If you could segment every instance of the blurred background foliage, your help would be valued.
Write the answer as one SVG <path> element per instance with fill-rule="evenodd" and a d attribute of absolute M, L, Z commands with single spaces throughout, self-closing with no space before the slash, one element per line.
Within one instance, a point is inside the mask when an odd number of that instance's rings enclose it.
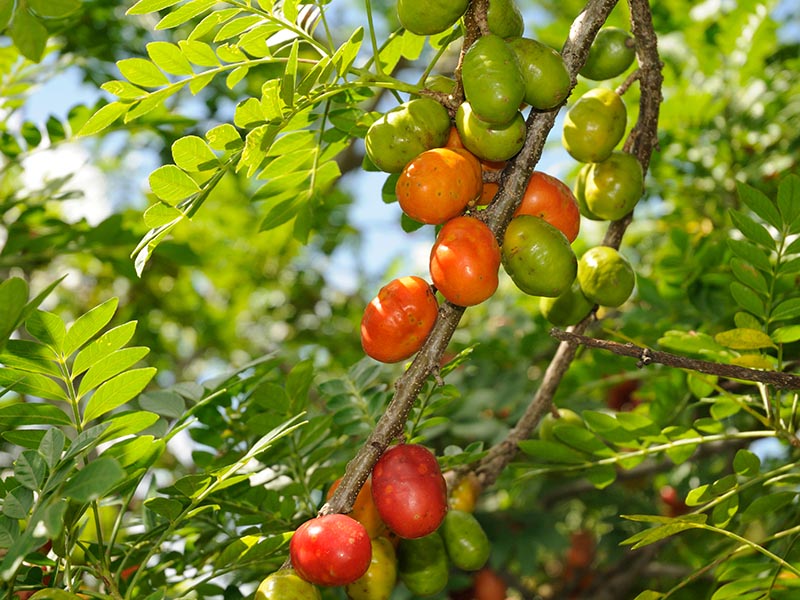
<path fill-rule="evenodd" d="M 115 0 L 87 0 L 63 19 L 42 19 L 48 44 L 39 63 L 24 58 L 8 33 L 0 43 L 0 279 L 23 277 L 34 292 L 67 275 L 41 306 L 69 322 L 114 295 L 121 301 L 110 327 L 133 320 L 139 323 L 131 345 L 148 346 L 160 393 L 181 393 L 188 406 L 197 406 L 195 425 L 171 438 L 142 489 L 166 489 L 183 478 L 240 460 L 259 438 L 305 408 L 310 423 L 277 443 L 257 474 L 266 491 L 241 482 L 219 493 L 220 509 L 170 532 L 176 548 L 139 580 L 152 588 L 174 584 L 191 565 L 195 592 L 202 597 L 238 598 L 283 561 L 282 535 L 321 506 L 323 493 L 379 416 L 401 367 L 378 366 L 362 359 L 357 327 L 365 303 L 392 274 L 423 274 L 431 230 L 402 237 L 398 207 L 382 204 L 374 176 L 362 173 L 360 143 L 339 158 L 344 177 L 314 214 L 313 233 L 305 246 L 292 237 L 292 223 L 259 233 L 260 215 L 244 173 L 228 173 L 198 214 L 162 243 L 140 279 L 129 255 L 146 230 L 140 214 L 151 201 L 146 179 L 149 170 L 171 161 L 169 149 L 174 140 L 230 119 L 235 103 L 275 74 L 251 71 L 244 92 L 214 82 L 197 96 L 175 95 L 164 109 L 91 139 L 74 139 L 101 96 L 99 85 L 118 76 L 115 60 L 142 55 L 147 41 L 181 38 L 182 32 L 153 32 L 153 16 L 129 17 Z M 798 172 L 800 133 L 800 12 L 792 2 L 666 0 L 652 3 L 665 77 L 658 149 L 653 158 L 645 195 L 622 247 L 639 274 L 636 297 L 620 311 L 606 311 L 590 334 L 652 347 L 670 330 L 713 334 L 733 328 L 740 308 L 731 296 L 731 209 L 741 208 L 736 183 L 747 183 L 774 199 L 782 175 Z M 680 465 L 660 459 L 600 490 L 557 472 L 526 478 L 527 463 L 510 468 L 482 498 L 479 515 L 493 542 L 492 564 L 521 589 L 536 590 L 540 597 L 578 597 L 598 584 L 598 573 L 631 560 L 619 542 L 641 529 L 618 514 L 667 513 L 659 491 L 671 485 L 682 494 L 728 470 L 737 444 Z M 465 360 L 447 376 L 447 387 L 429 390 L 414 433 L 451 461 L 499 441 L 523 412 L 555 347 L 535 299 L 522 296 L 505 277 L 492 300 L 467 311 L 448 355 L 466 351 Z M 662 368 L 636 369 L 634 361 L 582 349 L 556 396 L 556 404 L 578 410 L 638 411 L 661 428 L 671 424 L 688 426 L 705 412 L 683 373 Z M 694 532 L 674 539 L 640 576 L 649 587 L 668 588 L 724 552 L 722 539 L 698 545 Z M 519 0 L 528 33 L 558 48 L 583 4 L 580 0 Z M 329 5 L 330 27 L 339 42 L 364 21 L 360 2 L 337 0 Z M 569 184 L 578 168 L 560 149 L 556 131 L 544 161 Z M 379 32 L 396 26 L 393 2 L 373 2 Z M 675 598 L 709 598 L 712 582 L 703 573 Z M 598 243 L 603 231 L 586 221 L 575 252 Z M 569 552 L 582 543 L 591 558 L 579 572 L 569 571 Z M 123 524 L 141 523 L 141 498 L 130 497 Z M 145 552 L 131 540 L 150 538 L 135 527 L 129 538 L 129 566 Z M 0 463 L 10 468 L 18 448 L 4 435 Z M 44 168 L 70 154 L 80 157 L 72 171 Z M 244 553 L 231 541 L 252 535 L 262 539 Z M 789 447 L 781 444 L 763 459 L 781 464 Z M 627 27 L 627 8 L 620 4 L 609 23 Z M 33 586 L 43 573 L 39 566 L 29 568 L 22 579 Z M 632 123 L 638 91 L 635 85 L 626 97 Z M 798 509 L 788 508 L 768 519 L 792 521 Z M 162 434 L 174 425 L 176 416 L 162 415 Z M 84 104 L 73 104 L 68 92 L 80 89 Z M 797 343 L 786 347 L 785 359 L 797 358 Z M 212 583 L 196 584 L 213 567 Z M 408 240 L 383 245 L 375 239 Z"/>

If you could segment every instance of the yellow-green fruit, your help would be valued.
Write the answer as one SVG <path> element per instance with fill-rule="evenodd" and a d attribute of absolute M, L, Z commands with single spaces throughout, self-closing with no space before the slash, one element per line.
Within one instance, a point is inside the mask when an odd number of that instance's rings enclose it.
<path fill-rule="evenodd" d="M 577 280 L 566 291 L 556 298 L 541 297 L 540 302 L 540 309 L 544 317 L 552 324 L 558 326 L 563 327 L 577 324 L 591 312 L 593 305 L 586 297 L 582 291 Z"/>
<path fill-rule="evenodd" d="M 524 22 L 523 17 L 519 9 L 513 0 L 489 0 L 489 4 L 487 14 L 487 23 L 490 32 L 503 38 L 509 38 L 522 36 L 524 31 Z"/>
<path fill-rule="evenodd" d="M 443 146 L 447 140 L 451 126 L 449 114 L 443 106 L 431 98 L 417 98 L 404 103 L 385 114 L 371 125 L 366 134 L 365 145 L 368 158 L 382 171 L 393 173 L 400 173 L 407 163 L 426 150 Z"/>
<path fill-rule="evenodd" d="M 450 510 L 445 517 L 441 527 L 441 533 L 447 553 L 451 561 L 457 568 L 467 571 L 476 571 L 483 567 L 489 558 L 490 550 L 490 545 L 488 537 L 474 515 L 468 512 L 457 510 Z"/>
<path fill-rule="evenodd" d="M 525 293 L 535 296 L 557 297 L 571 286 L 575 278 L 577 266 L 577 260 L 567 239 L 562 232 L 539 217 L 528 215 L 520 215 L 511 220 L 506 230 L 502 247 L 502 262 L 506 271 L 519 289 Z"/>
<path fill-rule="evenodd" d="M 443 93 L 450 94 L 455 91 L 456 84 L 455 80 L 444 75 L 434 75 L 427 78 L 425 82 L 425 87 L 430 90 Z"/>
<path fill-rule="evenodd" d="M 388 600 L 395 586 L 397 577 L 397 560 L 394 547 L 386 537 L 379 537 L 371 540 L 372 548 L 372 556 L 369 568 L 363 576 L 354 582 L 346 586 L 346 592 L 349 600 Z"/>
<path fill-rule="evenodd" d="M 464 13 L 470 0 L 453 0 L 430 2 L 426 0 L 398 0 L 397 7 L 397 12 L 400 23 L 407 30 L 419 35 L 433 35 L 444 31 L 453 26 Z"/>
<path fill-rule="evenodd" d="M 518 111 L 509 123 L 497 125 L 488 123 L 480 119 L 475 115 L 469 102 L 463 102 L 456 111 L 455 124 L 465 148 L 482 160 L 495 161 L 501 162 L 510 159 L 518 153 L 524 144 L 527 130 L 522 114 Z"/>
<path fill-rule="evenodd" d="M 586 251 L 578 262 L 578 269 L 577 278 L 583 292 L 590 301 L 605 307 L 617 307 L 621 305 L 631 296 L 635 283 L 635 272 L 627 259 L 615 249 L 607 246 L 597 246 Z"/>
<path fill-rule="evenodd" d="M 628 32 L 616 27 L 605 27 L 599 31 L 590 49 L 586 62 L 579 72 L 584 77 L 597 81 L 610 79 L 621 74 L 630 67 L 635 57 L 634 37 Z"/>
<path fill-rule="evenodd" d="M 604 220 L 590 211 L 586 203 L 585 194 L 586 180 L 589 169 L 592 167 L 592 163 L 587 163 L 581 167 L 576 177 L 575 183 L 573 187 L 573 192 L 577 202 L 581 215 L 591 220 L 599 221 Z"/>
<path fill-rule="evenodd" d="M 492 34 L 488 34 L 477 39 L 464 54 L 462 66 L 462 82 L 466 100 L 471 104 L 474 114 L 482 120 L 497 125 L 508 123 L 516 116 L 525 94 L 524 80 L 516 54 L 502 37 Z"/>
<path fill-rule="evenodd" d="M 411 593 L 417 596 L 428 596 L 441 592 L 447 585 L 449 574 L 449 569 L 445 547 L 442 539 L 437 531 L 424 537 L 413 539 L 402 539 L 398 546 L 398 573 L 400 580 L 404 583 Z"/>
<path fill-rule="evenodd" d="M 302 579 L 291 569 L 282 569 L 266 577 L 260 584 L 256 591 L 255 600 L 321 600 L 321 595 L 319 590 L 312 584 Z"/>
<path fill-rule="evenodd" d="M 615 151 L 606 160 L 591 164 L 586 176 L 585 188 L 584 192 L 586 205 L 589 212 L 602 219 L 611 220 L 617 220 L 627 215 L 637 204 L 643 193 L 643 171 L 640 163 L 633 155 L 619 151 Z"/>
<path fill-rule="evenodd" d="M 516 54 L 523 76 L 525 88 L 524 102 L 536 109 L 546 111 L 558 107 L 568 96 L 571 86 L 571 78 L 561 55 L 554 49 L 533 39 L 519 37 L 507 41 Z"/>
<path fill-rule="evenodd" d="M 570 425 L 581 427 L 585 427 L 583 420 L 575 411 L 565 408 L 558 408 L 559 417 L 557 419 L 550 411 L 545 415 L 540 422 L 539 429 L 539 436 L 541 440 L 552 441 L 556 440 L 555 430 L 557 426 Z"/>
<path fill-rule="evenodd" d="M 627 124 L 627 115 L 624 103 L 619 95 L 615 91 L 604 88 L 595 88 L 585 93 L 566 113 L 562 136 L 562 144 L 571 156 L 581 162 L 599 162 L 609 157 L 624 135 Z"/>

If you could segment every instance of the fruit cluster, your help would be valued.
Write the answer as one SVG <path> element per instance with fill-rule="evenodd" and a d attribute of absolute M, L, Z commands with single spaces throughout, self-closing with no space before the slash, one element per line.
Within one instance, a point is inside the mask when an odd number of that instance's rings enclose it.
<path fill-rule="evenodd" d="M 497 290 L 500 264 L 521 291 L 540 298 L 542 314 L 555 325 L 573 325 L 588 315 L 594 305 L 618 307 L 631 295 L 636 278 L 630 264 L 617 250 L 604 246 L 592 248 L 578 260 L 571 247 L 579 232 L 581 218 L 616 220 L 630 213 L 643 192 L 642 167 L 633 155 L 615 150 L 625 132 L 628 118 L 623 100 L 616 91 L 596 87 L 585 94 L 567 111 L 562 140 L 566 151 L 584 164 L 573 190 L 549 174 L 534 172 L 502 240 L 498 240 L 482 219 L 482 209 L 491 203 L 498 189 L 497 180 L 506 163 L 521 150 L 527 132 L 521 110 L 526 105 L 537 111 L 554 110 L 565 101 L 572 84 L 561 54 L 535 40 L 523 37 L 523 20 L 512 0 L 491 0 L 488 11 L 488 30 L 465 50 L 460 73 L 464 97 L 451 118 L 446 107 L 428 96 L 411 99 L 383 115 L 370 126 L 365 139 L 368 162 L 395 177 L 394 192 L 402 210 L 412 221 L 439 227 L 428 261 L 431 284 L 417 276 L 400 277 L 387 283 L 366 307 L 361 324 L 361 343 L 368 356 L 386 363 L 404 361 L 420 349 L 435 324 L 439 307 L 436 292 L 453 304 L 466 307 L 482 303 Z M 630 33 L 609 26 L 600 31 L 581 74 L 590 79 L 605 79 L 622 74 L 632 63 L 634 55 Z M 465 12 L 467 2 L 447 3 L 443 8 L 409 0 L 398 3 L 398 15 L 404 27 L 423 36 L 453 27 Z M 456 81 L 440 75 L 427 79 L 427 87 L 455 99 Z"/>
<path fill-rule="evenodd" d="M 448 502 L 447 487 L 435 456 L 425 447 L 414 444 L 399 444 L 388 449 L 375 464 L 371 476 L 362 487 L 349 515 L 331 514 L 305 521 L 295 532 L 290 543 L 291 569 L 283 569 L 267 577 L 259 587 L 256 598 L 261 600 L 321 598 L 317 586 L 344 586 L 350 600 L 387 600 L 399 578 L 414 595 L 423 596 L 439 593 L 447 585 L 451 565 L 465 571 L 475 572 L 483 568 L 489 558 L 490 546 L 487 536 L 473 514 L 478 491 L 473 478 L 465 477 L 453 488 Z M 329 499 L 341 480 L 336 480 L 328 493 Z"/>

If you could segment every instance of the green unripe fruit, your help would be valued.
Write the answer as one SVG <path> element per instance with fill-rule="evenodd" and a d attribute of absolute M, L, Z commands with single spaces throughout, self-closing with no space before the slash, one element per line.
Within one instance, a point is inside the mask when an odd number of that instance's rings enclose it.
<path fill-rule="evenodd" d="M 507 41 L 516 54 L 523 76 L 525 90 L 524 101 L 535 109 L 545 111 L 554 109 L 562 103 L 567 97 L 571 88 L 571 78 L 561 55 L 554 49 L 533 39 L 519 37 Z"/>
<path fill-rule="evenodd" d="M 539 436 L 541 440 L 550 441 L 556 441 L 555 428 L 561 425 L 571 425 L 579 427 L 585 427 L 582 419 L 574 410 L 563 408 L 557 409 L 559 415 L 558 419 L 549 411 L 542 419 L 539 426 Z"/>
<path fill-rule="evenodd" d="M 425 82 L 425 87 L 430 90 L 448 94 L 452 94 L 455 90 L 456 84 L 455 80 L 444 75 L 434 75 L 427 78 Z"/>
<path fill-rule="evenodd" d="M 400 173 L 407 163 L 426 150 L 443 146 L 446 142 L 450 131 L 451 124 L 448 112 L 442 105 L 430 98 L 418 98 L 409 101 L 388 112 L 373 123 L 367 131 L 365 142 L 367 155 L 374 165 L 383 171 L 393 173 Z"/>
<path fill-rule="evenodd" d="M 523 17 L 519 9 L 513 0 L 489 0 L 489 5 L 487 13 L 487 23 L 490 32 L 503 38 L 509 38 L 522 36 L 524 32 L 524 22 Z"/>
<path fill-rule="evenodd" d="M 458 510 L 449 510 L 442 524 L 441 533 L 447 553 L 451 561 L 457 568 L 467 571 L 477 571 L 485 565 L 490 555 L 490 544 L 487 535 L 473 514 Z"/>
<path fill-rule="evenodd" d="M 481 120 L 475 115 L 469 102 L 464 102 L 459 107 L 456 113 L 455 124 L 464 146 L 473 154 L 482 160 L 495 161 L 504 161 L 510 159 L 520 151 L 524 143 L 527 132 L 524 119 L 518 110 L 512 120 L 504 124 L 494 125 Z"/>
<path fill-rule="evenodd" d="M 582 291 L 579 284 L 576 279 L 568 289 L 556 298 L 541 297 L 540 302 L 540 309 L 544 317 L 552 324 L 561 327 L 573 325 L 577 324 L 591 312 L 593 305 L 586 297 Z"/>
<path fill-rule="evenodd" d="M 398 547 L 398 573 L 400 578 L 413 595 L 426 596 L 438 593 L 446 587 L 449 575 L 449 569 L 445 547 L 442 539 L 437 531 L 424 537 L 413 539 L 402 539 Z"/>
<path fill-rule="evenodd" d="M 475 41 L 465 53 L 462 65 L 462 82 L 466 100 L 470 102 L 473 111 L 480 119 L 493 124 L 504 124 L 512 120 L 518 112 L 524 97 L 525 89 L 522 73 L 515 53 L 501 37 L 489 33 Z"/>
<path fill-rule="evenodd" d="M 578 262 L 577 278 L 583 292 L 590 301 L 605 307 L 617 307 L 621 305 L 631 296 L 635 283 L 635 273 L 628 260 L 615 249 L 607 246 L 597 246 L 586 251 Z"/>
<path fill-rule="evenodd" d="M 430 2 L 423 0 L 398 0 L 397 7 L 398 18 L 402 26 L 409 31 L 418 35 L 432 35 L 443 32 L 453 26 L 464 13 L 470 0 L 453 0 Z"/>
<path fill-rule="evenodd" d="M 321 600 L 321 595 L 319 590 L 312 584 L 303 580 L 291 569 L 282 569 L 270 575 L 261 582 L 256 592 L 255 600 Z"/>
<path fill-rule="evenodd" d="M 573 193 L 576 199 L 581 215 L 591 220 L 602 221 L 603 219 L 591 212 L 586 204 L 585 191 L 587 174 L 592 166 L 592 163 L 587 163 L 581 167 L 577 175 L 573 189 Z"/>
<path fill-rule="evenodd" d="M 604 88 L 594 88 L 583 95 L 566 113 L 562 136 L 562 142 L 565 148 L 572 157 L 581 162 L 599 162 L 609 157 L 624 135 L 627 124 L 627 113 L 622 99 L 615 91 Z"/>
<path fill-rule="evenodd" d="M 567 239 L 562 232 L 539 217 L 528 215 L 520 215 L 511 220 L 506 230 L 502 247 L 502 262 L 506 271 L 519 289 L 525 293 L 535 296 L 558 297 L 571 286 L 576 276 L 577 260 Z"/>
<path fill-rule="evenodd" d="M 605 27 L 599 31 L 591 47 L 585 63 L 579 72 L 583 76 L 589 79 L 599 81 L 613 78 L 621 74 L 631 66 L 635 57 L 634 38 L 630 33 L 622 29 L 614 27 Z"/>
<path fill-rule="evenodd" d="M 615 151 L 605 160 L 598 163 L 591 164 L 586 176 L 585 188 L 584 192 L 587 209 L 593 214 L 602 219 L 611 220 L 617 220 L 628 214 L 637 204 L 643 193 L 643 171 L 640 163 L 634 156 L 628 153 Z"/>

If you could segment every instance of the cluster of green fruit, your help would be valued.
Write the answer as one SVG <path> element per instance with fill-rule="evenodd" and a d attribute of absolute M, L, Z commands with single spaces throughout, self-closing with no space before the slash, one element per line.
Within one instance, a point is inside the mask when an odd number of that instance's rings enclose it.
<path fill-rule="evenodd" d="M 445 589 L 451 565 L 466 571 L 477 571 L 486 565 L 490 550 L 489 540 L 472 512 L 478 492 L 467 480 L 454 488 L 448 504 L 447 487 L 435 456 L 423 446 L 412 444 L 399 444 L 388 449 L 375 464 L 371 476 L 361 489 L 349 515 L 329 514 L 306 521 L 295 532 L 290 543 L 291 569 L 282 569 L 267 577 L 258 588 L 256 600 L 295 600 L 320 598 L 319 586 L 344 586 L 350 600 L 388 600 L 398 580 L 417 596 L 431 595 Z M 341 480 L 337 480 L 328 492 L 330 497 Z"/>

